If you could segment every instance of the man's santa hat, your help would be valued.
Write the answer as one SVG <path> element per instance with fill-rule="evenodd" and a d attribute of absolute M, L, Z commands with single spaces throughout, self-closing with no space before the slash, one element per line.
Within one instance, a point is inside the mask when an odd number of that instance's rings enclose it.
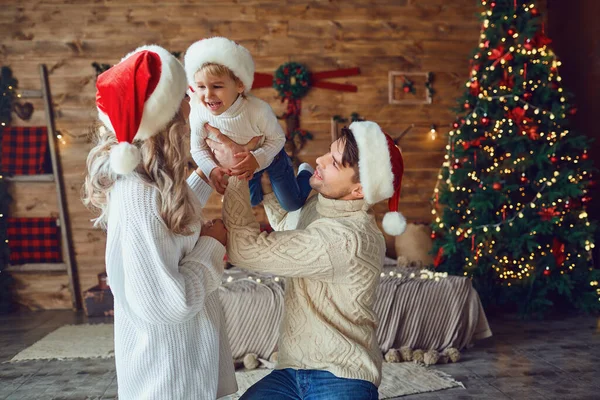
<path fill-rule="evenodd" d="M 179 110 L 187 89 L 187 85 L 184 68 L 178 60 L 164 48 L 154 45 L 140 47 L 126 56 L 116 65 L 98 76 L 96 86 L 97 90 L 96 101 L 100 121 L 115 134 L 119 144 L 113 147 L 110 152 L 111 167 L 117 174 L 127 174 L 135 170 L 141 159 L 140 151 L 132 142 L 145 140 L 162 131 L 174 117 Z"/>
<path fill-rule="evenodd" d="M 244 92 L 247 93 L 251 90 L 254 78 L 255 67 L 253 59 L 249 51 L 244 47 L 227 38 L 221 37 L 213 37 L 198 41 L 191 45 L 187 50 L 184 57 L 184 64 L 189 85 L 195 90 L 196 84 L 194 76 L 199 69 L 205 64 L 210 63 L 222 65 L 230 69 L 237 78 L 240 79 L 244 86 Z"/>
<path fill-rule="evenodd" d="M 398 207 L 404 166 L 402 154 L 391 137 L 382 131 L 378 124 L 370 121 L 352 122 L 349 127 L 356 141 L 359 154 L 359 176 L 363 191 L 365 201 L 370 204 L 375 204 L 383 200 L 388 199 L 389 212 L 385 214 L 382 225 L 385 232 L 395 236 L 402 234 L 406 228 L 406 220 L 402 214 L 398 212 Z"/>

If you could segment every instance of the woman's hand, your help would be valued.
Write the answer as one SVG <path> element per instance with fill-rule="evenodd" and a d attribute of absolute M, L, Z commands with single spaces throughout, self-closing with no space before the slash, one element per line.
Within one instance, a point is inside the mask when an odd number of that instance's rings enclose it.
<path fill-rule="evenodd" d="M 225 247 L 227 243 L 227 231 L 222 220 L 220 219 L 215 219 L 211 221 L 206 223 L 202 227 L 200 236 L 206 236 L 211 237 L 215 239 L 220 242 Z"/>
<path fill-rule="evenodd" d="M 227 186 L 228 181 L 228 177 L 230 174 L 229 170 L 221 167 L 216 167 L 211 171 L 209 179 L 209 183 L 219 194 L 223 195 Z"/>
<path fill-rule="evenodd" d="M 254 137 L 246 144 L 242 146 L 238 144 L 223 134 L 217 129 L 205 123 L 205 127 L 217 140 L 206 139 L 206 143 L 211 149 L 217 162 L 224 168 L 232 168 L 240 163 L 240 159 L 235 157 L 235 154 L 246 153 L 256 149 L 261 138 L 262 137 Z"/>

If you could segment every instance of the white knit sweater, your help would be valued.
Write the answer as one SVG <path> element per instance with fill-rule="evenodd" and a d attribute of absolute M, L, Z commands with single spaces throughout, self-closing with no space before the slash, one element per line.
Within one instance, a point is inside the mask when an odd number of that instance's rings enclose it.
<path fill-rule="evenodd" d="M 204 126 L 206 122 L 218 129 L 225 135 L 237 143 L 242 145 L 248 143 L 253 137 L 262 136 L 258 148 L 252 152 L 259 165 L 257 172 L 269 166 L 285 144 L 285 134 L 269 104 L 249 94 L 246 98 L 239 96 L 235 102 L 221 115 L 215 116 L 200 103 L 196 96 L 192 96 L 190 103 L 191 107 L 190 118 L 191 137 L 190 144 L 192 157 L 207 177 L 217 165 L 213 159 L 212 154 L 205 141 L 206 137 L 216 139 L 209 135 Z"/>
<path fill-rule="evenodd" d="M 119 178 L 110 192 L 108 230 L 106 257 L 107 272 L 115 301 L 115 354 L 119 400 L 136 399 L 212 399 L 232 393 L 237 390 L 232 359 L 217 290 L 223 269 L 224 246 L 211 237 L 199 237 L 200 223 L 192 226 L 194 233 L 189 236 L 174 235 L 166 227 L 159 214 L 160 195 L 157 189 L 143 183 L 136 175 Z M 193 172 L 187 181 L 198 210 L 206 201 L 212 189 Z"/>
<path fill-rule="evenodd" d="M 381 379 L 382 355 L 378 345 L 376 334 L 377 319 L 373 306 L 385 254 L 385 240 L 364 200 L 331 200 L 320 195 L 312 197 L 301 210 L 288 214 L 282 209 L 273 193 L 264 196 L 264 206 L 271 224 L 277 231 L 271 233 L 261 232 L 250 205 L 248 184 L 232 177 L 225 193 L 223 208 L 228 235 L 227 251 L 229 259 L 234 265 L 258 272 L 264 272 L 286 277 L 284 312 L 278 344 L 279 355 L 277 369 L 285 368 L 326 370 L 339 377 L 370 381 L 378 386 Z"/>

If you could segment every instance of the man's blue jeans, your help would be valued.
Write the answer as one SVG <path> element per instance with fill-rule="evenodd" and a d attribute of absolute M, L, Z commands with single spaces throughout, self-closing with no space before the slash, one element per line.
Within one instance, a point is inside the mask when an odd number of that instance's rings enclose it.
<path fill-rule="evenodd" d="M 313 370 L 282 369 L 273 371 L 264 378 L 255 384 L 243 395 L 240 400 L 378 400 L 378 389 L 373 383 L 363 380 L 340 378 L 327 371 Z"/>
<path fill-rule="evenodd" d="M 263 194 L 261 184 L 261 177 L 264 171 L 268 173 L 274 193 L 283 209 L 289 212 L 297 210 L 303 206 L 311 190 L 309 181 L 311 176 L 309 171 L 303 171 L 296 177 L 291 160 L 283 148 L 267 168 L 254 174 L 249 183 L 251 202 L 253 207 L 261 203 L 263 199 Z"/>

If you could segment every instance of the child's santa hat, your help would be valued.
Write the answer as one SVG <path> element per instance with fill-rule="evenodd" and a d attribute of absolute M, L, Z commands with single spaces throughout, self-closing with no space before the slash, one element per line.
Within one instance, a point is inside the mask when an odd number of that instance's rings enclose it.
<path fill-rule="evenodd" d="M 402 178 L 404 170 L 403 156 L 391 137 L 382 131 L 378 124 L 370 121 L 352 122 L 349 127 L 357 143 L 359 160 L 359 176 L 363 191 L 365 201 L 370 204 L 375 204 L 383 200 L 388 199 L 389 212 L 385 214 L 383 221 L 383 228 L 386 233 L 396 236 L 402 234 L 406 227 L 406 220 L 402 214 L 398 212 L 398 207 L 400 195 Z"/>
<path fill-rule="evenodd" d="M 194 76 L 197 71 L 205 64 L 210 63 L 222 65 L 228 68 L 233 72 L 235 76 L 241 80 L 244 86 L 244 92 L 247 93 L 251 90 L 254 78 L 255 67 L 253 59 L 249 51 L 244 47 L 227 38 L 221 37 L 213 37 L 198 41 L 191 45 L 187 50 L 184 57 L 184 64 L 189 85 L 193 88 L 196 88 Z"/>
<path fill-rule="evenodd" d="M 184 68 L 178 60 L 166 50 L 155 45 L 141 47 L 126 56 L 116 65 L 98 76 L 96 86 L 97 90 L 96 102 L 101 122 L 116 135 L 119 144 L 112 148 L 110 154 L 111 167 L 117 174 L 127 174 L 135 170 L 141 159 L 140 150 L 132 143 L 137 140 L 145 140 L 162 131 L 178 112 L 186 92 L 187 86 Z"/>

